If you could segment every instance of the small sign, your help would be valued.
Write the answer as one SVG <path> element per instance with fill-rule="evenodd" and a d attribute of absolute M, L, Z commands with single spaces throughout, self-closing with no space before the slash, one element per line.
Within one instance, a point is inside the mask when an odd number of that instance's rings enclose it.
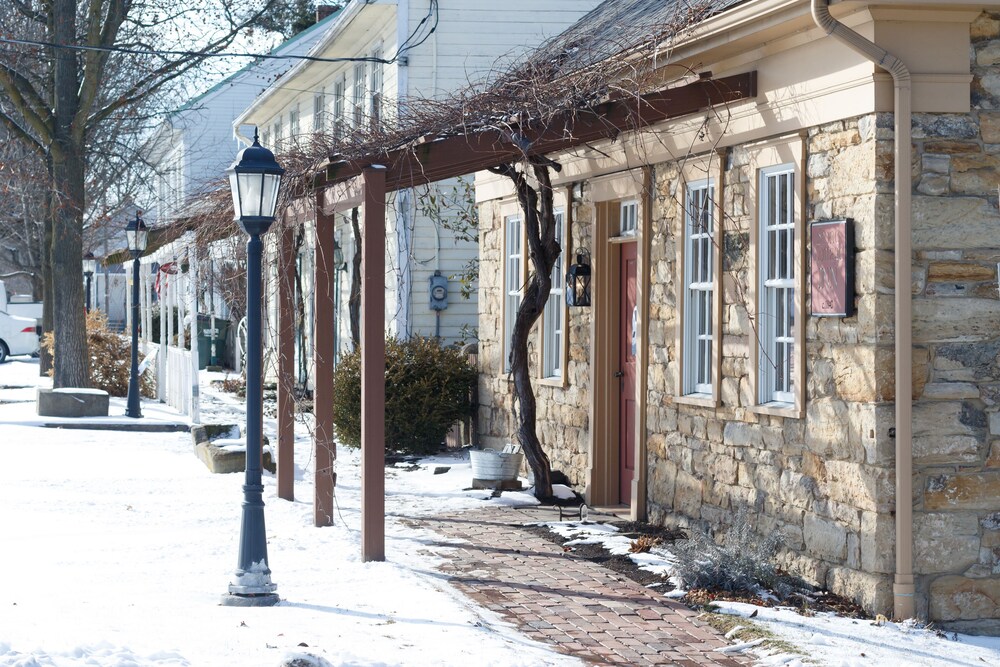
<path fill-rule="evenodd" d="M 810 268 L 811 290 L 811 315 L 818 317 L 853 317 L 855 296 L 854 283 L 854 264 L 855 254 L 853 221 L 849 219 L 813 222 L 810 226 Z"/>

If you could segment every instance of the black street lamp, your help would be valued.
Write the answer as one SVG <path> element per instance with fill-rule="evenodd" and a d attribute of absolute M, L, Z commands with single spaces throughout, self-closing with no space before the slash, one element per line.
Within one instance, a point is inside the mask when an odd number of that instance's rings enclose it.
<path fill-rule="evenodd" d="M 137 211 L 135 219 L 130 221 L 125 230 L 128 248 L 133 258 L 133 275 L 131 313 L 131 332 L 132 336 L 131 351 L 131 366 L 127 399 L 126 416 L 134 418 L 141 418 L 138 360 L 139 298 L 140 257 L 147 247 L 147 228 L 141 217 L 141 211 Z"/>
<path fill-rule="evenodd" d="M 91 310 L 91 298 L 92 286 L 91 281 L 96 269 L 96 258 L 92 252 L 88 251 L 83 257 L 82 263 L 83 267 L 83 272 L 86 279 L 86 295 L 85 304 L 86 312 L 89 314 Z"/>
<path fill-rule="evenodd" d="M 235 218 L 242 230 L 248 234 L 247 259 L 246 417 L 246 463 L 238 564 L 227 594 L 222 597 L 222 604 L 229 606 L 271 606 L 279 601 L 268 564 L 265 526 L 261 463 L 262 453 L 262 354 L 261 317 L 262 236 L 273 223 L 280 181 L 285 170 L 277 163 L 272 152 L 261 146 L 256 131 L 253 144 L 241 151 L 228 171 L 233 199 Z"/>

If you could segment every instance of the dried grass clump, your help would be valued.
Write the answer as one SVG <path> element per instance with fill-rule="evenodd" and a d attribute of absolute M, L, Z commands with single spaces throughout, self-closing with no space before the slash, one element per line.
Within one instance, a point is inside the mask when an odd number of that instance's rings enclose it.
<path fill-rule="evenodd" d="M 781 537 L 773 532 L 765 536 L 757 533 L 748 508 L 742 507 L 734 514 L 731 526 L 720 546 L 706 531 L 691 529 L 689 539 L 676 542 L 670 549 L 675 558 L 676 572 L 686 588 L 756 593 L 763 589 L 774 592 L 782 599 L 809 588 L 801 579 L 789 575 L 779 570 L 774 561 L 782 542 Z"/>
<path fill-rule="evenodd" d="M 90 361 L 90 388 L 105 390 L 110 396 L 122 397 L 127 396 L 131 365 L 131 339 L 110 329 L 106 315 L 101 310 L 93 309 L 86 317 L 87 339 L 87 348 Z M 154 397 L 156 393 L 155 377 L 148 367 L 140 379 L 140 394 L 146 397 Z M 53 333 L 47 332 L 42 339 L 41 345 L 54 359 L 56 354 Z M 49 375 L 53 372 L 50 368 Z"/>

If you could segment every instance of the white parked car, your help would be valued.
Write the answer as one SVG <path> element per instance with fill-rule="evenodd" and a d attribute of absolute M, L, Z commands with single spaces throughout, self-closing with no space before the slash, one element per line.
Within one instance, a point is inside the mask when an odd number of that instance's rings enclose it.
<path fill-rule="evenodd" d="M 5 286 L 0 281 L 0 363 L 4 363 L 9 355 L 16 355 L 37 354 L 40 346 L 39 328 L 35 319 L 13 315 L 8 312 L 7 294 Z"/>

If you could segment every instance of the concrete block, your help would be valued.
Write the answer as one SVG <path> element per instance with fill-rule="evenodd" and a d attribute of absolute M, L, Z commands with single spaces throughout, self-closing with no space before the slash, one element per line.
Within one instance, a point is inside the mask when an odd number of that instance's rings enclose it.
<path fill-rule="evenodd" d="M 70 388 L 50 389 L 38 388 L 37 393 L 37 400 L 36 407 L 38 415 L 43 416 L 72 418 L 98 416 L 108 416 L 109 406 L 109 396 L 107 392 L 102 390 L 81 388 Z"/>
<path fill-rule="evenodd" d="M 241 438 L 239 426 L 234 425 L 194 425 L 191 430 L 195 453 L 212 473 L 221 473 L 245 472 L 246 464 L 246 441 Z M 276 461 L 270 449 L 268 437 L 263 436 L 263 446 L 262 467 L 272 473 L 276 472 Z"/>

